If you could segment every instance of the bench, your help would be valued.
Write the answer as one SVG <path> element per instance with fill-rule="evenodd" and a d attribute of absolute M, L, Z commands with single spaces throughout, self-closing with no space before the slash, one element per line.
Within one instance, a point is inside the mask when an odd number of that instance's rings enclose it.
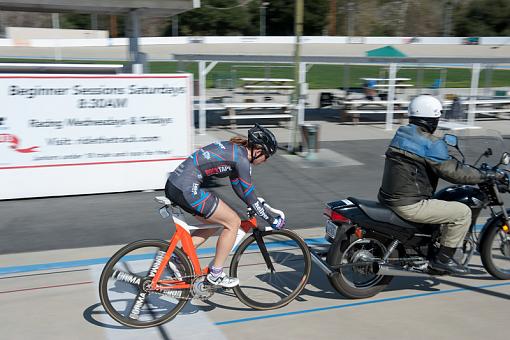
<path fill-rule="evenodd" d="M 437 124 L 439 129 L 450 130 L 455 130 L 474 129 L 479 129 L 482 128 L 478 126 L 468 125 L 464 123 L 455 122 L 447 121 L 441 121 Z"/>
<path fill-rule="evenodd" d="M 248 91 L 266 91 L 266 94 L 268 91 L 287 90 L 292 90 L 296 87 L 293 85 L 289 85 L 289 83 L 293 83 L 295 81 L 293 79 L 285 78 L 253 78 L 245 77 L 240 79 L 243 83 L 242 88 Z M 272 93 L 279 93 L 277 92 L 269 92 Z"/>
<path fill-rule="evenodd" d="M 344 107 L 341 111 L 341 116 L 340 114 L 341 121 L 352 121 L 355 125 L 359 123 L 360 114 L 369 113 L 374 113 L 387 114 L 387 109 L 388 101 L 354 100 L 344 101 L 343 102 Z M 393 112 L 396 116 L 397 119 L 402 120 L 404 116 L 407 112 L 407 110 L 402 109 L 403 105 L 406 108 L 410 101 L 394 100 L 393 102 L 394 108 Z"/>
<path fill-rule="evenodd" d="M 243 88 L 248 89 L 294 89 L 294 86 L 290 85 L 244 85 Z"/>
<path fill-rule="evenodd" d="M 387 109 L 388 101 L 384 100 L 347 100 L 342 102 L 343 106 L 341 113 L 341 117 L 342 121 L 350 120 L 354 123 L 359 123 L 360 114 L 365 113 L 386 113 Z M 475 104 L 475 108 L 474 113 L 495 116 L 500 119 L 510 119 L 510 99 L 479 99 L 475 100 L 465 100 L 461 102 L 463 106 L 467 106 L 466 111 L 469 110 L 469 104 Z M 408 111 L 401 108 L 408 106 L 409 101 L 398 100 L 394 100 L 394 113 L 400 121 L 403 117 Z M 452 104 L 452 100 L 443 100 L 444 109 L 447 111 Z M 379 108 L 374 108 L 375 106 Z"/>
<path fill-rule="evenodd" d="M 496 117 L 500 119 L 510 119 L 510 98 L 506 99 L 479 99 L 473 100 L 469 99 L 461 101 L 462 106 L 467 106 L 466 111 L 469 110 L 469 105 L 474 103 L 475 107 L 474 113 L 477 114 L 487 115 L 492 117 Z M 443 101 L 443 106 L 447 107 L 451 106 L 452 102 L 451 100 L 447 100 Z"/>
<path fill-rule="evenodd" d="M 223 105 L 229 115 L 222 116 L 221 119 L 230 120 L 232 129 L 236 127 L 236 121 L 246 119 L 289 119 L 293 116 L 290 114 L 291 104 L 279 103 L 258 103 L 230 103 Z"/>

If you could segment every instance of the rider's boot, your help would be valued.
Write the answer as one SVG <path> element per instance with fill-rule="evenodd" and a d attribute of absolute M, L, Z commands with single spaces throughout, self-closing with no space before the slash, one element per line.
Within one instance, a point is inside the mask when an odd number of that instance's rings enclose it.
<path fill-rule="evenodd" d="M 227 288 L 231 288 L 236 286 L 239 285 L 239 280 L 238 278 L 230 277 L 228 276 L 224 273 L 222 268 L 218 268 L 212 267 L 210 272 L 207 276 L 207 280 L 210 284 Z"/>
<path fill-rule="evenodd" d="M 469 273 L 469 269 L 465 267 L 456 261 L 453 257 L 457 248 L 446 247 L 441 245 L 439 251 L 435 256 L 430 262 L 429 265 L 432 269 L 440 271 L 445 271 L 452 274 L 456 274 L 461 275 Z"/>

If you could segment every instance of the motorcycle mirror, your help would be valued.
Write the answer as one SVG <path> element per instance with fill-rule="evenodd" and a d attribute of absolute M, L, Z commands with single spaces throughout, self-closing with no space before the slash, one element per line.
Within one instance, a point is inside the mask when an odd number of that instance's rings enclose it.
<path fill-rule="evenodd" d="M 508 152 L 504 152 L 502 155 L 500 162 L 500 164 L 505 165 L 506 165 L 510 164 L 510 154 Z"/>
<path fill-rule="evenodd" d="M 458 141 L 457 136 L 450 134 L 445 134 L 443 138 L 443 139 L 447 145 L 454 147 L 455 147 L 458 145 Z"/>

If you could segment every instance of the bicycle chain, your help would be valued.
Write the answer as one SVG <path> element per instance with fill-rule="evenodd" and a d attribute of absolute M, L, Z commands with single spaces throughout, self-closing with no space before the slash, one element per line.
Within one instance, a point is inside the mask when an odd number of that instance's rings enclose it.
<path fill-rule="evenodd" d="M 167 279 L 173 279 L 183 281 L 187 279 L 191 279 L 191 286 L 189 290 L 188 290 L 190 294 L 186 297 L 179 297 L 170 295 L 167 290 L 150 290 L 150 293 L 154 293 L 159 294 L 163 296 L 170 297 L 181 300 L 188 300 L 199 299 L 204 301 L 210 298 L 214 293 L 216 289 L 211 285 L 211 294 L 205 298 L 198 296 L 195 290 L 195 285 L 202 277 L 205 281 L 205 275 L 192 275 L 190 276 L 186 276 L 178 278 L 170 277 L 172 278 L 164 278 Z M 185 291 L 187 290 L 171 290 L 181 292 Z"/>

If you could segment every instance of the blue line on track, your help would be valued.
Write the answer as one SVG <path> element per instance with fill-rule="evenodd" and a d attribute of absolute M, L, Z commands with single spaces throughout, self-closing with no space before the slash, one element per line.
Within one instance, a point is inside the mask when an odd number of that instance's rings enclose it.
<path fill-rule="evenodd" d="M 30 272 L 36 271 L 60 269 L 105 264 L 108 262 L 109 258 L 97 258 L 93 259 L 88 259 L 72 261 L 45 263 L 31 265 L 4 267 L 0 267 L 0 275 Z M 209 247 L 207 248 L 201 248 L 197 249 L 197 255 L 200 256 L 215 254 L 215 247 Z M 139 254 L 141 255 L 126 256 L 131 261 L 144 260 L 152 258 L 152 254 Z M 309 239 L 305 239 L 308 245 L 314 245 L 326 243 L 325 238 L 311 238 Z M 268 242 L 267 244 L 268 248 L 273 248 L 288 245 L 288 242 Z M 250 249 L 251 246 L 247 248 Z"/>
<path fill-rule="evenodd" d="M 88 259 L 72 261 L 60 262 L 46 263 L 22 266 L 0 267 L 0 275 L 37 271 L 69 268 L 86 266 L 104 264 L 110 259 L 108 258 L 98 258 L 94 259 Z M 207 248 L 201 248 L 197 249 L 197 256 L 212 255 L 215 251 L 215 247 L 211 247 Z M 305 240 L 308 245 L 315 245 L 328 243 L 321 237 L 319 238 L 307 238 Z M 268 248 L 283 246 L 285 242 L 268 242 L 267 244 Z M 476 233 L 480 231 L 483 225 L 478 223 L 475 228 Z M 130 260 L 137 260 L 148 259 L 149 257 L 142 256 L 141 258 L 134 258 Z M 248 247 L 249 250 L 257 248 L 253 245 Z"/>
<path fill-rule="evenodd" d="M 275 314 L 229 320 L 215 323 L 216 326 L 222 326 L 237 323 L 242 323 L 260 320 L 283 317 L 304 314 L 333 310 L 366 305 L 387 302 L 412 299 L 417 298 L 445 294 L 454 293 L 478 289 L 496 288 L 497 287 L 510 286 L 510 282 L 507 283 L 491 284 L 479 286 L 474 286 L 471 288 L 459 288 L 439 291 L 426 293 L 422 293 L 389 298 L 384 298 L 367 301 L 356 302 L 339 305 L 317 308 L 307 309 L 290 312 L 280 313 Z"/>

